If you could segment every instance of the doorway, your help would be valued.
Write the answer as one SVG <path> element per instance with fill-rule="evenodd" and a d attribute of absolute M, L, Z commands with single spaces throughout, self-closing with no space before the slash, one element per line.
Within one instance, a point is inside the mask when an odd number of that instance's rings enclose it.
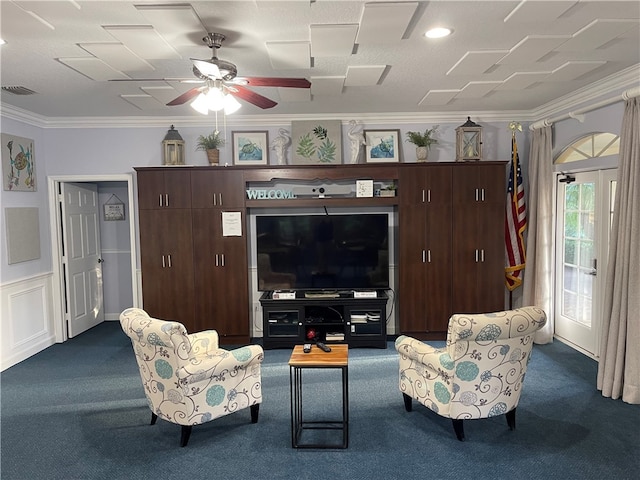
<path fill-rule="evenodd" d="M 98 192 L 97 210 L 99 215 L 98 228 L 98 235 L 103 239 L 100 260 L 104 290 L 103 300 L 108 307 L 111 298 L 123 298 L 126 303 L 122 308 L 140 305 L 136 263 L 137 253 L 133 176 L 129 174 L 122 175 L 64 176 L 53 176 L 48 178 L 53 271 L 53 312 L 56 342 L 63 342 L 80 331 L 70 329 L 70 319 L 68 299 L 68 282 L 66 268 L 70 246 L 66 235 L 61 193 L 70 184 L 93 186 Z M 114 222 L 111 213 L 112 204 L 124 204 L 124 220 L 119 215 Z M 117 320 L 120 312 L 111 312 L 107 307 L 105 320 Z"/>
<path fill-rule="evenodd" d="M 557 338 L 594 358 L 598 357 L 599 347 L 599 336 L 602 319 L 602 305 L 604 297 L 610 231 L 614 205 L 616 178 L 616 169 L 608 169 L 558 175 L 556 211 L 556 278 L 555 301 L 556 308 L 555 333 Z"/>

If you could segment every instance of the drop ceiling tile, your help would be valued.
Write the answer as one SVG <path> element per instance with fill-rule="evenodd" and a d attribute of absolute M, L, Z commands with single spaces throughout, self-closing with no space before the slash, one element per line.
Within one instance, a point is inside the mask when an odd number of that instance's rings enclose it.
<path fill-rule="evenodd" d="M 115 38 L 121 42 L 137 55 L 144 59 L 180 59 L 181 57 L 153 27 L 149 25 L 133 25 L 129 26 L 121 25 L 107 25 L 102 27 Z"/>
<path fill-rule="evenodd" d="M 80 47 L 106 63 L 115 69 L 124 72 L 130 72 L 153 71 L 154 67 L 150 64 L 136 55 L 121 43 L 85 43 L 79 45 Z"/>
<path fill-rule="evenodd" d="M 321 25 L 310 25 L 311 53 L 311 57 L 329 57 L 350 56 L 352 53 L 358 28 L 358 24 L 346 24 L 334 25 L 325 24 Z"/>
<path fill-rule="evenodd" d="M 489 50 L 485 51 L 469 51 L 445 74 L 458 76 L 467 75 L 477 75 L 485 72 L 508 54 L 509 50 Z"/>
<path fill-rule="evenodd" d="M 121 72 L 114 69 L 98 58 L 92 57 L 78 57 L 76 58 L 62 58 L 56 59 L 61 63 L 95 81 L 106 81 L 119 78 L 129 78 L 128 76 Z"/>
<path fill-rule="evenodd" d="M 421 100 L 418 104 L 422 106 L 439 105 L 445 105 L 451 101 L 455 97 L 459 94 L 460 90 L 430 90 Z"/>
<path fill-rule="evenodd" d="M 369 43 L 382 43 L 395 42 L 402 39 L 417 8 L 419 2 L 378 2 L 374 3 L 366 3 L 364 6 L 357 36 L 356 43 L 360 44 Z"/>
<path fill-rule="evenodd" d="M 152 97 L 153 96 L 142 94 L 136 95 L 119 95 L 122 99 L 142 110 L 156 109 L 165 106 Z"/>
<path fill-rule="evenodd" d="M 501 85 L 496 87 L 495 90 L 523 90 L 529 87 L 535 83 L 539 82 L 547 78 L 551 72 L 516 72 L 506 79 Z"/>
<path fill-rule="evenodd" d="M 345 79 L 345 76 L 328 76 L 326 77 L 311 77 L 311 94 L 315 96 L 318 95 L 341 95 Z"/>
<path fill-rule="evenodd" d="M 266 42 L 266 47 L 268 52 L 272 67 L 277 70 L 284 69 L 307 69 L 311 68 L 310 53 L 310 46 L 308 41 L 290 41 L 288 42 Z"/>
<path fill-rule="evenodd" d="M 553 71 L 545 81 L 564 82 L 573 80 L 607 63 L 604 61 L 570 61 Z"/>
<path fill-rule="evenodd" d="M 201 36 L 205 36 L 207 31 L 200 19 L 190 4 L 170 4 L 168 5 L 134 5 L 140 12 L 169 44 L 173 46 L 183 46 L 194 45 L 194 32 Z"/>
<path fill-rule="evenodd" d="M 311 101 L 311 89 L 307 88 L 286 88 L 278 87 L 277 89 L 281 102 L 307 102 Z"/>
<path fill-rule="evenodd" d="M 572 38 L 557 48 L 558 51 L 587 52 L 600 47 L 612 40 L 622 35 L 633 28 L 637 28 L 638 20 L 605 20 L 599 19 L 592 22 L 574 34 Z"/>
<path fill-rule="evenodd" d="M 159 102 L 163 104 L 169 103 L 172 100 L 180 95 L 178 91 L 169 85 L 155 85 L 151 86 L 143 86 L 139 88 L 146 94 L 150 95 L 154 98 Z"/>
<path fill-rule="evenodd" d="M 501 65 L 526 65 L 537 61 L 571 38 L 569 35 L 559 36 L 535 35 L 529 35 L 512 48 L 509 53 L 497 63 Z"/>
<path fill-rule="evenodd" d="M 347 72 L 344 86 L 368 86 L 377 85 L 386 68 L 386 65 L 374 65 L 372 66 L 351 66 L 347 67 Z"/>
<path fill-rule="evenodd" d="M 558 18 L 578 2 L 574 0 L 570 1 L 561 1 L 557 0 L 551 1 L 532 1 L 522 0 L 504 19 L 504 23 L 528 23 L 532 24 L 539 23 L 545 23 L 552 19 Z"/>
<path fill-rule="evenodd" d="M 470 82 L 466 85 L 460 91 L 456 96 L 456 98 L 479 98 L 483 97 L 500 85 L 502 85 L 502 82 L 494 81 L 488 81 L 484 82 L 480 81 L 481 82 Z"/>

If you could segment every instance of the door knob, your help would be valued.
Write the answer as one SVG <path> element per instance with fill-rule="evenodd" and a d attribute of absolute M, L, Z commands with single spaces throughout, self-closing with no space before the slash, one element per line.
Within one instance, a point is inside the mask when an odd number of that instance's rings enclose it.
<path fill-rule="evenodd" d="M 98 263 L 104 263 L 104 260 L 102 258 L 98 258 Z"/>

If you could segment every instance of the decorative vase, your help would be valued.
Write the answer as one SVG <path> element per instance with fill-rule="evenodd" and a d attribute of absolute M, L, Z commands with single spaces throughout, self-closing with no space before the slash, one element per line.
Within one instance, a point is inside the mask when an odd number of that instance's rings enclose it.
<path fill-rule="evenodd" d="M 220 153 L 218 149 L 209 149 L 207 150 L 206 151 L 208 160 L 210 165 L 215 166 L 219 165 L 219 155 Z"/>
<path fill-rule="evenodd" d="M 416 151 L 417 161 L 420 162 L 426 162 L 428 157 L 428 147 L 424 146 L 418 146 L 417 148 L 416 146 Z"/>

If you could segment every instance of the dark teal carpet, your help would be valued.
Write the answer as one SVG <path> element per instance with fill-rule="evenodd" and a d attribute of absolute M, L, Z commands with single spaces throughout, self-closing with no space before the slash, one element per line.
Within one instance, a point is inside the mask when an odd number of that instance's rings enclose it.
<path fill-rule="evenodd" d="M 348 450 L 297 450 L 291 449 L 288 350 L 266 350 L 263 368 L 263 402 L 258 423 L 252 426 L 248 409 L 194 428 L 188 447 L 179 449 L 180 427 L 161 421 L 149 427 L 150 414 L 142 389 L 129 339 L 123 334 L 117 322 L 107 322 L 66 343 L 53 346 L 0 374 L 1 480 L 64 479 L 371 479 L 590 479 L 605 480 L 637 478 L 640 467 L 640 407 L 602 397 L 595 387 L 597 363 L 560 343 L 535 347 L 517 414 L 517 430 L 510 432 L 503 417 L 465 422 L 466 443 L 457 442 L 450 422 L 414 402 L 414 412 L 406 413 L 397 385 L 397 355 L 390 341 L 388 349 L 350 349 L 349 383 L 350 403 L 350 438 Z M 328 371 L 304 377 L 310 393 L 304 398 L 311 415 L 336 411 L 339 392 L 338 377 Z"/>

